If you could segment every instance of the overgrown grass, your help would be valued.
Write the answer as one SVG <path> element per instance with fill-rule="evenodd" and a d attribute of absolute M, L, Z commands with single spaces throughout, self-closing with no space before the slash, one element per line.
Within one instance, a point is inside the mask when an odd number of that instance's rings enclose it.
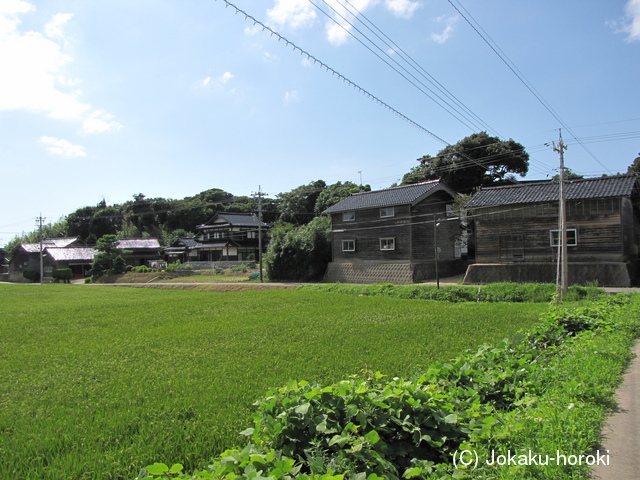
<path fill-rule="evenodd" d="M 129 479 L 136 475 L 139 468 L 159 459 L 181 460 L 188 472 L 204 466 L 216 454 L 243 441 L 237 436 L 250 422 L 253 402 L 270 389 L 294 379 L 329 384 L 365 369 L 406 377 L 416 366 L 447 359 L 485 342 L 496 342 L 534 323 L 547 305 L 519 304 L 450 304 L 434 302 L 409 302 L 393 298 L 338 296 L 320 292 L 287 290 L 217 294 L 213 293 L 66 285 L 0 285 L 3 312 L 0 321 L 0 477 L 15 479 Z"/>
<path fill-rule="evenodd" d="M 496 283 L 479 286 L 443 286 L 439 288 L 433 285 L 405 285 L 385 284 L 357 285 L 336 283 L 331 284 L 306 285 L 300 288 L 313 291 L 320 291 L 361 296 L 383 296 L 395 298 L 433 300 L 456 302 L 549 302 L 553 300 L 557 287 L 553 284 L 536 284 Z M 576 286 L 570 286 L 564 298 L 565 301 L 576 301 L 584 299 L 595 299 L 605 295 L 604 290 L 596 287 Z"/>

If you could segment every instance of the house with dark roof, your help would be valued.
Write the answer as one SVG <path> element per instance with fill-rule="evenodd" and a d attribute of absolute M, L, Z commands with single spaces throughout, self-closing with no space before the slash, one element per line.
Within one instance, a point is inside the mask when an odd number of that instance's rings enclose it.
<path fill-rule="evenodd" d="M 86 248 L 78 237 L 67 237 L 63 238 L 45 238 L 42 242 L 44 277 L 52 279 L 53 270 L 59 268 L 72 268 L 74 275 L 83 275 L 85 267 L 90 268 L 93 256 L 89 258 L 84 253 L 75 258 L 76 249 Z M 41 243 L 21 243 L 13 249 L 9 266 L 9 282 L 27 282 L 23 275 L 26 270 L 40 271 L 40 253 Z M 68 251 L 69 255 L 65 256 L 61 251 Z M 49 248 L 53 253 L 49 254 Z M 70 252 L 75 252 L 72 256 Z"/>
<path fill-rule="evenodd" d="M 559 212 L 560 182 L 550 181 L 519 182 L 512 185 L 480 188 L 466 205 L 475 221 L 475 264 L 469 266 L 464 283 L 485 283 L 505 281 L 524 282 L 556 282 L 558 252 L 560 247 Z M 640 228 L 639 194 L 637 177 L 633 175 L 616 176 L 588 179 L 572 179 L 566 183 L 566 198 L 568 279 L 571 284 L 597 283 L 602 286 L 630 286 L 638 275 Z"/>
<path fill-rule="evenodd" d="M 182 252 L 174 249 L 180 245 L 173 246 L 167 253 L 174 255 L 187 255 L 189 259 L 194 259 L 198 261 L 214 262 L 219 261 L 236 261 L 257 260 L 259 256 L 259 235 L 262 234 L 262 240 L 263 254 L 268 244 L 267 236 L 270 225 L 259 221 L 255 214 L 247 213 L 218 213 L 207 223 L 196 227 L 197 232 L 193 239 L 179 239 L 177 243 L 184 245 Z"/>
<path fill-rule="evenodd" d="M 327 269 L 326 280 L 334 282 L 364 283 L 385 282 L 415 282 L 463 272 L 465 267 L 460 240 L 460 221 L 453 213 L 452 205 L 457 194 L 438 180 L 374 191 L 355 193 L 324 211 L 332 216 L 332 260 Z"/>
<path fill-rule="evenodd" d="M 73 278 L 80 279 L 88 276 L 95 256 L 98 252 L 93 248 L 87 246 L 79 240 L 80 237 L 46 238 L 42 241 L 43 273 L 43 282 L 53 281 L 53 270 L 57 269 L 68 268 L 72 270 Z M 14 249 L 9 267 L 9 282 L 26 282 L 24 275 L 25 269 L 40 273 L 40 242 L 36 243 L 21 243 Z M 161 248 L 157 239 L 122 239 L 117 241 L 116 247 L 129 252 L 122 256 L 128 265 L 136 266 L 141 265 L 147 265 L 152 261 L 161 259 Z"/>
<path fill-rule="evenodd" d="M 154 238 L 138 238 L 134 239 L 118 239 L 115 244 L 116 248 L 120 249 L 126 252 L 123 257 L 127 265 L 138 266 L 148 266 L 153 262 L 159 261 L 162 258 L 161 253 L 161 247 L 158 240 Z"/>

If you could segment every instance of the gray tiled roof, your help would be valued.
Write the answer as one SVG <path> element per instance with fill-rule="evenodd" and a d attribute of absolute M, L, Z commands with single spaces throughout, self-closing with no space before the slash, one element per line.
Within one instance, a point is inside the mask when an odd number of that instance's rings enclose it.
<path fill-rule="evenodd" d="M 88 247 L 47 247 L 45 251 L 54 261 L 92 261 L 98 250 Z"/>
<path fill-rule="evenodd" d="M 198 226 L 197 229 L 205 229 L 225 225 L 225 223 L 219 224 L 214 224 L 213 221 L 217 219 L 223 219 L 226 223 L 236 227 L 259 227 L 259 222 L 258 218 L 255 214 L 247 213 L 226 213 L 222 212 L 217 214 L 208 224 Z M 261 226 L 266 227 L 269 225 L 263 222 Z"/>
<path fill-rule="evenodd" d="M 63 238 L 47 238 L 43 239 L 42 243 L 43 249 L 47 247 L 66 247 L 73 244 L 78 241 L 78 237 L 67 237 Z M 22 248 L 29 253 L 38 253 L 40 250 L 40 242 L 36 243 L 25 243 L 21 244 Z"/>
<path fill-rule="evenodd" d="M 465 207 L 469 208 L 486 207 L 504 205 L 546 202 L 559 200 L 559 182 L 551 181 L 524 182 L 506 186 L 481 188 L 471 199 Z M 633 193 L 637 180 L 635 174 L 588 179 L 578 179 L 567 182 L 565 191 L 567 200 L 614 197 L 627 197 Z"/>
<path fill-rule="evenodd" d="M 408 204 L 412 204 L 438 189 L 438 187 L 450 190 L 438 181 L 440 180 L 433 180 L 416 184 L 390 188 L 383 190 L 368 192 L 362 192 L 353 194 L 325 210 L 328 213 L 337 213 L 341 212 Z"/>
<path fill-rule="evenodd" d="M 147 239 L 124 239 L 118 240 L 116 244 L 117 248 L 124 249 L 159 249 L 160 245 L 157 239 L 149 238 Z"/>

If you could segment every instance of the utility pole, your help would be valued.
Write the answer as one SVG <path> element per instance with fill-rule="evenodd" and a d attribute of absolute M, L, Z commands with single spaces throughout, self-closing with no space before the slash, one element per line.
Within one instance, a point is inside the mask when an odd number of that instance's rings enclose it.
<path fill-rule="evenodd" d="M 261 186 L 259 185 L 258 193 L 253 193 L 252 196 L 258 198 L 258 223 L 259 257 L 259 264 L 260 282 L 263 282 L 263 277 L 262 244 L 262 197 L 264 197 L 268 194 L 261 191 Z"/>
<path fill-rule="evenodd" d="M 44 272 L 43 265 L 43 237 L 42 230 L 44 219 L 41 214 L 36 220 L 38 224 L 39 228 L 39 255 L 40 277 L 40 284 L 44 283 L 43 282 L 43 276 Z"/>
<path fill-rule="evenodd" d="M 560 301 L 568 288 L 568 269 L 567 246 L 566 223 L 566 203 L 565 180 L 564 155 L 564 151 L 567 147 L 562 138 L 561 128 L 559 134 L 559 140 L 558 145 L 553 141 L 553 150 L 559 154 L 560 164 L 560 191 L 559 218 L 560 225 L 559 246 L 559 268 L 556 293 Z"/>

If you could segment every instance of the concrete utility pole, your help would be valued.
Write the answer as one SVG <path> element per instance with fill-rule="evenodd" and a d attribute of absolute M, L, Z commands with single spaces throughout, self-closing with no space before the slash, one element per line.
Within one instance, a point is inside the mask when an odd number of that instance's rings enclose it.
<path fill-rule="evenodd" d="M 259 185 L 258 193 L 253 193 L 252 196 L 258 198 L 258 218 L 259 226 L 258 224 L 259 256 L 260 282 L 263 282 L 263 273 L 262 250 L 262 197 L 269 195 L 261 191 L 261 186 Z"/>
<path fill-rule="evenodd" d="M 36 217 L 36 222 L 38 222 L 39 228 L 39 255 L 40 277 L 40 284 L 44 283 L 43 282 L 44 269 L 43 268 L 43 237 L 42 230 L 44 219 L 41 214 L 37 219 Z"/>
<path fill-rule="evenodd" d="M 567 247 L 566 222 L 566 202 L 565 179 L 564 156 L 564 152 L 567 148 L 563 141 L 560 128 L 558 145 L 553 141 L 553 150 L 559 153 L 560 165 L 560 188 L 559 221 L 560 225 L 559 246 L 559 260 L 558 265 L 559 269 L 557 283 L 557 296 L 561 301 L 568 288 L 568 270 Z"/>

